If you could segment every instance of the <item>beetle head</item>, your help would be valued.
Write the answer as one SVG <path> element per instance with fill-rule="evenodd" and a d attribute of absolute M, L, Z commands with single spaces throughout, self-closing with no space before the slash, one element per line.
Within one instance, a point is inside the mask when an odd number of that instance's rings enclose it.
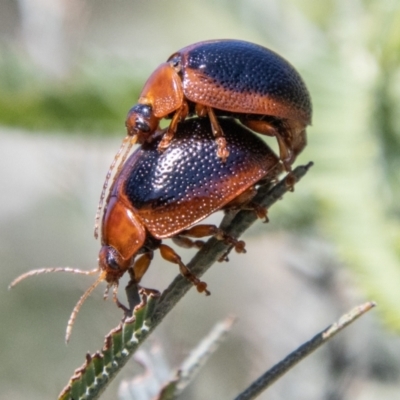
<path fill-rule="evenodd" d="M 158 127 L 159 119 L 154 116 L 153 110 L 151 105 L 138 103 L 140 104 L 137 104 L 129 110 L 126 120 L 126 125 L 129 136 L 137 136 L 138 138 L 137 142 L 141 144 L 149 140 Z"/>
<path fill-rule="evenodd" d="M 131 260 L 124 260 L 123 258 L 117 250 L 111 246 L 103 245 L 100 250 L 98 259 L 100 268 L 105 274 L 104 280 L 105 280 L 109 283 L 117 283 L 122 276 L 130 266 Z"/>
<path fill-rule="evenodd" d="M 146 237 L 146 231 L 145 227 L 137 215 L 134 209 L 130 208 L 125 202 L 115 196 L 111 196 L 107 205 L 106 211 L 103 217 L 101 241 L 102 245 L 98 257 L 100 269 L 105 272 L 105 280 L 109 283 L 116 283 L 132 264 L 133 260 L 145 241 Z"/>

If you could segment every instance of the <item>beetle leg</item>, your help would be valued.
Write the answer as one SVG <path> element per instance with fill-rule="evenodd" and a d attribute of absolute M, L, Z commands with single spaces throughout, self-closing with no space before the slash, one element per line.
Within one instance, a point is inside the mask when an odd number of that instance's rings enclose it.
<path fill-rule="evenodd" d="M 190 271 L 187 267 L 182 261 L 180 256 L 170 247 L 166 245 L 162 244 L 159 247 L 161 255 L 164 259 L 168 261 L 179 265 L 180 271 L 183 276 L 187 279 L 194 285 L 195 285 L 197 289 L 200 293 L 204 291 L 206 295 L 210 295 L 210 293 L 207 289 L 207 284 L 199 279 L 193 274 Z"/>
<path fill-rule="evenodd" d="M 268 215 L 268 210 L 266 207 L 256 203 L 250 201 L 245 204 L 244 204 L 237 208 L 236 206 L 230 207 L 229 207 L 231 203 L 227 204 L 229 210 L 233 209 L 242 210 L 254 211 L 257 216 L 257 218 L 261 219 L 265 219 L 264 220 L 265 223 L 269 222 Z"/>
<path fill-rule="evenodd" d="M 125 288 L 126 293 L 129 306 L 128 308 L 121 304 L 117 298 L 113 298 L 119 308 L 123 309 L 125 314 L 123 321 L 127 318 L 132 316 L 132 313 L 135 307 L 144 304 L 143 298 L 142 294 L 147 294 L 151 292 L 157 293 L 159 292 L 155 290 L 142 288 L 138 283 L 146 272 L 153 258 L 153 252 L 149 252 L 140 256 L 128 270 L 130 276 L 130 280 Z"/>
<path fill-rule="evenodd" d="M 125 286 L 125 291 L 127 298 L 129 306 L 129 310 L 125 312 L 125 319 L 132 316 L 132 313 L 135 307 L 141 304 L 142 300 L 140 294 L 140 290 L 141 288 L 137 283 L 134 278 L 132 279 L 132 275 L 134 277 L 134 273 L 132 269 L 129 269 L 128 271 L 131 278 L 126 287 Z"/>
<path fill-rule="evenodd" d="M 182 235 L 192 237 L 199 238 L 207 236 L 213 236 L 217 239 L 222 241 L 227 244 L 233 245 L 238 253 L 246 253 L 245 246 L 245 242 L 237 239 L 227 234 L 221 229 L 214 225 L 200 224 L 202 225 L 197 225 L 189 229 L 183 231 L 179 234 Z"/>
<path fill-rule="evenodd" d="M 224 206 L 224 209 L 236 210 L 243 209 L 243 208 L 246 204 L 250 202 L 257 193 L 257 191 L 254 186 L 251 186 L 239 195 Z"/>
<path fill-rule="evenodd" d="M 153 258 L 153 252 L 147 252 L 139 257 L 135 262 L 132 268 L 129 269 L 129 272 L 131 279 L 132 282 L 139 283 L 146 272 Z"/>
<path fill-rule="evenodd" d="M 250 120 L 244 119 L 240 121 L 246 126 L 252 130 L 258 133 L 269 136 L 276 137 L 278 144 L 280 157 L 286 171 L 291 171 L 291 164 L 293 163 L 295 155 L 292 148 L 291 139 L 291 134 L 289 138 L 288 135 L 284 135 L 274 126 L 267 121 L 261 120 Z"/>
<path fill-rule="evenodd" d="M 143 308 L 147 303 L 147 299 L 149 296 L 158 297 L 160 296 L 160 292 L 158 290 L 147 288 L 142 287 L 136 282 L 135 273 L 132 266 L 128 271 L 131 278 L 128 284 L 125 288 L 126 295 L 128 300 L 129 308 L 125 313 L 124 319 L 131 317 L 135 308 Z"/>
<path fill-rule="evenodd" d="M 179 234 L 179 235 L 172 237 L 172 241 L 177 245 L 181 247 L 189 249 L 190 248 L 195 248 L 200 249 L 203 247 L 204 243 L 203 241 L 199 240 L 194 241 L 190 239 Z"/>
<path fill-rule="evenodd" d="M 147 305 L 147 300 L 149 296 L 158 297 L 160 296 L 160 292 L 158 290 L 147 288 L 142 287 L 132 280 L 128 284 L 125 289 L 128 301 L 129 307 L 125 313 L 123 320 L 131 317 L 135 308 L 140 309 Z"/>
<path fill-rule="evenodd" d="M 204 105 L 199 103 L 195 103 L 195 111 L 196 115 L 202 118 L 207 116 L 208 114 L 208 107 Z"/>
<path fill-rule="evenodd" d="M 293 133 L 293 138 L 294 138 L 292 147 L 293 149 L 294 155 L 297 156 L 304 148 L 307 144 L 307 139 L 306 130 L 301 128 L 294 127 L 292 128 L 295 133 L 294 135 Z"/>
<path fill-rule="evenodd" d="M 224 207 L 225 210 L 233 211 L 238 210 L 236 211 L 243 210 L 249 210 L 254 211 L 259 219 L 264 219 L 264 222 L 268 222 L 267 211 L 266 207 L 255 203 L 251 201 L 257 192 L 254 186 L 252 186 L 238 196 L 226 205 Z"/>
<path fill-rule="evenodd" d="M 181 107 L 175 112 L 173 116 L 170 124 L 166 132 L 163 136 L 163 137 L 158 146 L 158 150 L 161 151 L 165 150 L 170 144 L 173 138 L 177 128 L 178 123 L 186 118 L 189 113 L 189 107 L 187 102 L 183 100 Z"/>
<path fill-rule="evenodd" d="M 224 163 L 229 155 L 229 151 L 226 147 L 226 141 L 222 130 L 218 122 L 214 112 L 212 108 L 208 106 L 203 105 L 199 103 L 195 103 L 195 110 L 196 114 L 200 117 L 204 117 L 208 115 L 209 117 L 213 133 L 216 139 L 217 147 L 218 145 L 217 153 L 218 157 L 222 159 Z"/>
<path fill-rule="evenodd" d="M 218 157 L 222 159 L 223 162 L 225 162 L 229 155 L 229 151 L 226 146 L 226 140 L 224 136 L 223 132 L 219 124 L 214 112 L 212 108 L 207 106 L 207 112 L 210 120 L 213 133 L 218 147 L 217 152 Z"/>
<path fill-rule="evenodd" d="M 268 223 L 269 221 L 268 214 L 268 210 L 266 207 L 259 204 L 257 204 L 253 202 L 250 202 L 241 209 L 246 210 L 254 211 L 259 219 L 264 219 L 263 223 Z"/>
<path fill-rule="evenodd" d="M 118 285 L 117 283 L 113 285 L 113 300 L 117 306 L 119 308 L 123 310 L 124 312 L 124 316 L 125 318 L 128 314 L 129 316 L 130 311 L 124 304 L 120 302 L 117 295 L 118 289 Z"/>

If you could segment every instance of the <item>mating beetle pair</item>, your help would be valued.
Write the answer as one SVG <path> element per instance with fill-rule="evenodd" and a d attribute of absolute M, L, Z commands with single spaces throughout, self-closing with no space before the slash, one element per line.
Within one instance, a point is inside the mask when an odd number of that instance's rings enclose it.
<path fill-rule="evenodd" d="M 115 158 L 107 175 L 96 216 L 95 237 L 97 238 L 101 210 L 112 169 L 120 157 L 126 143 L 129 142 L 122 159 L 123 161 L 134 142 L 141 144 L 154 140 L 160 134 L 159 123 L 162 118 L 172 118 L 168 128 L 162 134 L 162 139 L 158 147 L 161 151 L 168 147 L 176 131 L 178 122 L 194 114 L 200 117 L 208 116 L 217 145 L 217 154 L 224 162 L 229 155 L 223 130 L 219 124 L 216 116 L 225 116 L 237 118 L 246 126 L 258 133 L 276 137 L 278 142 L 280 157 L 286 171 L 290 171 L 292 163 L 306 145 L 306 127 L 311 123 L 312 107 L 309 93 L 300 75 L 289 63 L 273 51 L 252 43 L 236 40 L 215 40 L 196 43 L 186 47 L 173 54 L 153 72 L 145 84 L 137 104 L 131 108 L 127 116 L 126 123 L 128 134 Z"/>
<path fill-rule="evenodd" d="M 163 258 L 178 265 L 182 274 L 196 286 L 198 291 L 208 294 L 207 285 L 192 274 L 172 248 L 162 243 L 163 239 L 172 238 L 176 244 L 186 247 L 201 247 L 202 242 L 190 239 L 214 236 L 230 244 L 239 252 L 244 252 L 244 242 L 229 236 L 214 225 L 196 225 L 202 220 L 218 210 L 252 208 L 262 217 L 262 209 L 250 203 L 258 183 L 275 179 L 283 169 L 290 170 L 290 165 L 306 144 L 306 127 L 311 121 L 311 104 L 307 89 L 297 72 L 281 57 L 267 49 L 247 42 L 226 40 L 199 43 L 185 48 L 174 54 L 151 75 L 145 85 L 137 105 L 132 108 L 127 117 L 128 135 L 134 137 L 125 152 L 107 198 L 102 220 L 99 267 L 91 271 L 63 268 L 53 268 L 31 271 L 17 278 L 11 286 L 32 275 L 56 271 L 66 271 L 89 275 L 100 272 L 98 279 L 80 298 L 69 319 L 66 336 L 68 341 L 76 315 L 84 301 L 101 281 L 107 281 L 106 295 L 112 287 L 114 301 L 123 308 L 117 297 L 119 279 L 128 271 L 132 282 L 137 286 L 150 264 L 155 250 L 159 249 Z M 264 142 L 245 126 L 257 132 L 276 137 L 279 145 L 280 159 L 276 156 Z M 159 120 L 165 117 L 173 117 L 169 127 L 164 131 L 159 128 Z M 134 140 L 143 145 L 125 161 Z M 203 118 L 185 119 L 194 113 Z M 110 170 L 102 194 L 103 201 Z M 118 154 L 111 168 L 120 159 Z"/>

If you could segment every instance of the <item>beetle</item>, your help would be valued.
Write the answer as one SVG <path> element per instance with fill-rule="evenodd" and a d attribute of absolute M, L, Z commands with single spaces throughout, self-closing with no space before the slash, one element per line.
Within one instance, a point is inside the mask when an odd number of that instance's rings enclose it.
<path fill-rule="evenodd" d="M 215 115 L 232 116 L 239 119 L 246 126 L 259 133 L 277 138 L 281 159 L 287 172 L 296 157 L 306 145 L 306 126 L 311 124 L 312 108 L 310 96 L 305 84 L 295 68 L 275 52 L 256 44 L 239 40 L 212 40 L 192 44 L 174 53 L 151 74 L 144 86 L 137 104 L 132 107 L 128 113 L 126 123 L 128 135 L 137 137 L 139 143 L 152 140 L 162 118 L 173 118 L 159 145 L 160 150 L 167 148 L 175 134 L 178 122 L 195 113 L 199 116 L 208 116 L 218 145 L 218 156 L 225 161 L 229 154 L 223 130 L 217 120 Z"/>
<path fill-rule="evenodd" d="M 175 251 L 163 243 L 164 239 L 172 238 L 175 243 L 187 248 L 201 248 L 202 242 L 196 239 L 212 235 L 234 247 L 237 252 L 244 252 L 244 242 L 230 236 L 214 225 L 198 224 L 205 218 L 218 210 L 254 208 L 260 217 L 267 215 L 250 201 L 256 192 L 255 187 L 261 181 L 271 181 L 283 170 L 279 159 L 261 139 L 232 119 L 217 120 L 224 130 L 230 158 L 222 164 L 216 153 L 217 147 L 207 119 L 192 118 L 178 124 L 174 138 L 164 152 L 157 151 L 160 139 L 145 143 L 127 159 L 111 186 L 103 214 L 101 230 L 101 247 L 98 258 L 99 267 L 92 271 L 64 268 L 53 268 L 30 271 L 16 279 L 10 286 L 14 286 L 26 277 L 42 273 L 63 271 L 90 275 L 100 271 L 99 277 L 82 296 L 73 310 L 67 326 L 66 340 L 68 340 L 77 314 L 83 302 L 101 281 L 107 281 L 106 297 L 110 288 L 113 288 L 113 298 L 117 305 L 127 311 L 117 298 L 117 291 L 120 278 L 128 271 L 131 278 L 129 285 L 138 286 L 150 264 L 155 250 L 159 250 L 164 259 L 178 265 L 182 275 L 195 285 L 198 291 L 209 294 L 205 283 L 192 274 Z"/>

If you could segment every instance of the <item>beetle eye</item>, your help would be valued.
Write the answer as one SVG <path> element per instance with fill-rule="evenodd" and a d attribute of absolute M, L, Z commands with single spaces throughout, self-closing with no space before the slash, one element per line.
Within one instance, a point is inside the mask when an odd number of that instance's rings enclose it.
<path fill-rule="evenodd" d="M 137 129 L 143 132 L 149 132 L 150 130 L 150 128 L 148 124 L 141 120 L 136 120 L 136 124 L 135 125 Z"/>
<path fill-rule="evenodd" d="M 111 251 L 109 251 L 107 255 L 107 266 L 114 270 L 119 270 L 120 268 L 120 267 L 117 261 L 113 252 Z"/>
<path fill-rule="evenodd" d="M 181 60 L 180 56 L 175 56 L 177 57 L 173 57 L 170 61 L 170 65 L 178 72 L 180 72 L 181 68 Z"/>
<path fill-rule="evenodd" d="M 151 117 L 152 113 L 152 107 L 150 105 L 144 104 L 142 105 L 140 105 L 140 109 L 139 113 L 145 117 L 147 118 Z"/>

